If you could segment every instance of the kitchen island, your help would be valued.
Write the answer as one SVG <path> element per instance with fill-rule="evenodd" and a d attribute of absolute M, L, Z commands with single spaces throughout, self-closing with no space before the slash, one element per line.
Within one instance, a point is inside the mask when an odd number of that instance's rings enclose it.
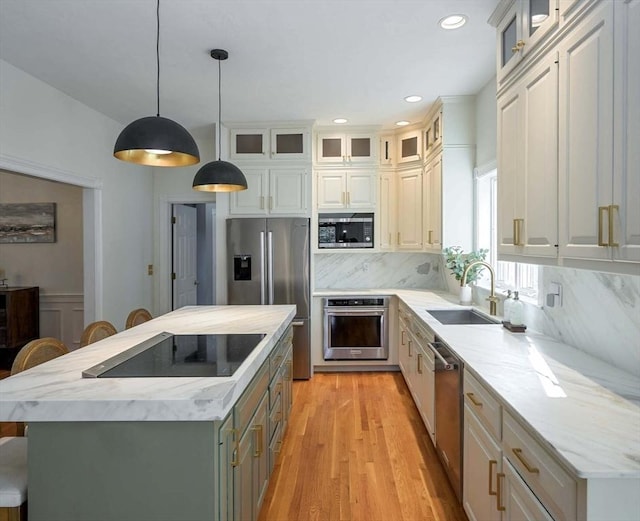
<path fill-rule="evenodd" d="M 256 517 L 285 426 L 291 399 L 286 383 L 291 381 L 291 322 L 295 315 L 295 306 L 204 306 L 182 308 L 9 378 L 0 382 L 0 421 L 29 421 L 29 520 L 42 521 L 130 520 L 143 521 L 207 520 L 225 518 L 230 511 L 245 519 Z M 257 333 L 265 336 L 229 377 L 83 378 L 82 372 L 163 332 L 176 335 Z"/>

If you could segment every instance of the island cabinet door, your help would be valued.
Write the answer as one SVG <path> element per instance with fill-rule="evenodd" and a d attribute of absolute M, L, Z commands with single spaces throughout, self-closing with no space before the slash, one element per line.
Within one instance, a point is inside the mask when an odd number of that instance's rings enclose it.
<path fill-rule="evenodd" d="M 234 519 L 237 521 L 249 521 L 253 520 L 252 479 L 253 458 L 252 453 L 252 440 L 254 433 L 249 427 L 240 438 L 237 450 L 237 465 L 235 469 L 234 482 Z"/>
<path fill-rule="evenodd" d="M 217 490 L 219 521 L 233 521 L 234 471 L 237 454 L 235 448 L 236 432 L 233 428 L 233 414 L 229 414 L 223 423 L 218 427 L 218 459 L 219 463 L 218 468 L 219 470 Z"/>

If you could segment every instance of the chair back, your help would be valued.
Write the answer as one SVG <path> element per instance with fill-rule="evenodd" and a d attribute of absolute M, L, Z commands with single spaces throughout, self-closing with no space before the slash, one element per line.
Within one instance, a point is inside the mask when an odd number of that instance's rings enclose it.
<path fill-rule="evenodd" d="M 69 352 L 68 348 L 58 339 L 50 337 L 46 337 L 31 341 L 21 348 L 13 362 L 11 370 L 11 375 L 13 375 L 57 357 Z"/>
<path fill-rule="evenodd" d="M 90 324 L 84 329 L 80 342 L 80 347 L 83 347 L 118 333 L 116 329 L 109 321 L 97 321 Z"/>
<path fill-rule="evenodd" d="M 143 308 L 139 308 L 130 312 L 126 320 L 126 324 L 125 328 L 128 329 L 137 325 L 141 324 L 150 320 L 153 318 L 149 311 Z"/>

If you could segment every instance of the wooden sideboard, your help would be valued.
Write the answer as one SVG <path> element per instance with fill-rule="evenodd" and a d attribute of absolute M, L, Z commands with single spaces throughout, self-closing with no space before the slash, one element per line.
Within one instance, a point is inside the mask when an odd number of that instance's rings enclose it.
<path fill-rule="evenodd" d="M 30 341 L 39 337 L 39 287 L 7 287 L 0 289 L 0 367 L 9 369 L 19 349 Z"/>

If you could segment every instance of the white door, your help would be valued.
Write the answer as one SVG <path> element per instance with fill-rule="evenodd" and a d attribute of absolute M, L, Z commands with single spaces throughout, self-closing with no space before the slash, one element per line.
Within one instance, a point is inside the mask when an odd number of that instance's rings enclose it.
<path fill-rule="evenodd" d="M 197 211 L 195 207 L 179 204 L 174 204 L 173 210 L 173 310 L 184 306 L 197 304 Z"/>

